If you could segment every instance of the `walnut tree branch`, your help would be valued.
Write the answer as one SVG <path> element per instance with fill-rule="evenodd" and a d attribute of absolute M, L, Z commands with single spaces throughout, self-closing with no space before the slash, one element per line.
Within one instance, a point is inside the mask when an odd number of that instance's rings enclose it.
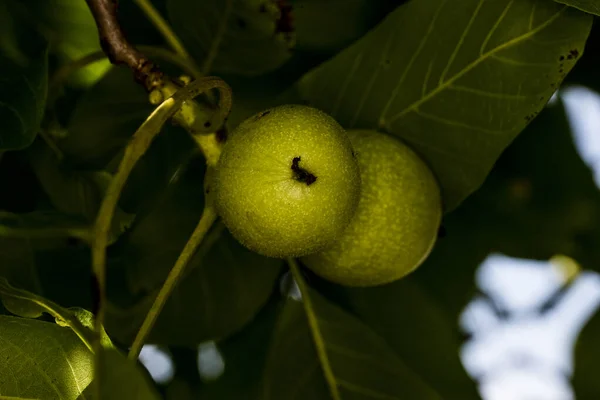
<path fill-rule="evenodd" d="M 85 0 L 89 7 L 96 22 L 99 34 L 101 47 L 108 57 L 111 62 L 116 65 L 124 64 L 131 69 L 137 82 L 143 85 L 149 91 L 161 85 L 163 79 L 163 75 L 156 65 L 135 48 L 126 38 L 117 18 L 118 0 Z"/>

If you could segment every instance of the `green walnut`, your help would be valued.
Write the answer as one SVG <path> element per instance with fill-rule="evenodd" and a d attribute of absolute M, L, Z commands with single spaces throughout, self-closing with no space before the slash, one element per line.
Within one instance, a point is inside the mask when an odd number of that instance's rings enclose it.
<path fill-rule="evenodd" d="M 360 195 L 360 172 L 350 141 L 344 129 L 331 117 L 316 108 L 299 105 L 284 105 L 261 112 L 241 123 L 231 134 L 224 146 L 214 174 L 215 204 L 217 212 L 234 237 L 249 249 L 266 256 L 281 258 L 302 256 L 322 250 L 339 239 L 355 213 Z"/>
<path fill-rule="evenodd" d="M 348 286 L 376 286 L 394 281 L 406 275 L 418 267 L 429 254 L 436 239 L 442 214 L 442 208 L 439 186 L 432 172 L 416 153 L 400 141 L 390 136 L 370 130 L 352 130 L 348 132 L 359 164 L 362 183 L 361 195 L 357 211 L 342 238 L 329 248 L 321 252 L 303 257 L 302 262 L 317 274 L 331 281 Z"/>

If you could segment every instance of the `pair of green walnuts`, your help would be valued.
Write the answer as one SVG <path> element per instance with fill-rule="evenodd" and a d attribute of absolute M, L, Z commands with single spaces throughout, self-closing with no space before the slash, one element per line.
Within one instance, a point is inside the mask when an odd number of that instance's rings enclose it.
<path fill-rule="evenodd" d="M 211 181 L 216 209 L 226 226 L 237 240 L 251 250 L 266 256 L 280 258 L 299 257 L 304 265 L 325 279 L 348 286 L 375 286 L 395 281 L 417 268 L 429 254 L 436 239 L 442 211 L 439 187 L 435 178 L 424 162 L 406 145 L 390 136 L 370 130 L 345 130 L 330 116 L 314 108 L 300 105 L 285 105 L 266 110 L 246 120 L 233 131 L 225 145 Z"/>

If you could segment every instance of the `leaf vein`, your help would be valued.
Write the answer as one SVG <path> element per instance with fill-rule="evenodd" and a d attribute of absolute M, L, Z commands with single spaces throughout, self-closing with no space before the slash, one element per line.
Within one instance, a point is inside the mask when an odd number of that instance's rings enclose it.
<path fill-rule="evenodd" d="M 454 62 L 455 58 L 463 44 L 465 39 L 469 32 L 472 25 L 476 19 L 483 4 L 484 4 L 484 0 L 479 0 L 479 1 L 470 19 L 453 51 L 439 79 L 439 85 L 443 85 L 445 77 Z"/>
<path fill-rule="evenodd" d="M 444 82 L 444 84 L 439 86 L 430 92 L 424 97 L 415 101 L 395 115 L 390 117 L 389 121 L 384 121 L 383 125 L 389 128 L 395 121 L 408 113 L 417 109 L 422 104 L 426 102 L 460 78 L 480 64 L 488 58 L 493 56 L 497 53 L 518 43 L 536 34 L 541 30 L 553 23 L 566 9 L 566 6 L 543 23 L 539 25 L 536 29 L 514 38 L 498 46 L 474 61 L 472 62 L 451 78 Z"/>

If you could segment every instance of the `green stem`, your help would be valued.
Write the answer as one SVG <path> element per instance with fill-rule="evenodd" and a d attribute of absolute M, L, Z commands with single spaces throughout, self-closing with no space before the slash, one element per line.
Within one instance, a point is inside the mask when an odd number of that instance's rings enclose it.
<path fill-rule="evenodd" d="M 216 212 L 212 206 L 208 205 L 204 210 L 200 220 L 174 265 L 143 322 L 129 351 L 128 357 L 133 360 L 137 359 L 145 341 L 173 290 L 182 277 L 186 267 L 205 237 L 210 228 L 217 218 Z"/>
<path fill-rule="evenodd" d="M 315 346 L 318 358 L 321 364 L 324 376 L 329 388 L 331 396 L 333 400 L 341 400 L 340 394 L 334 374 L 326 352 L 325 342 L 322 336 L 317 318 L 315 313 L 307 286 L 301 274 L 295 258 L 288 258 L 287 261 L 290 267 L 291 272 L 299 288 L 302 295 L 302 301 Z"/>
<path fill-rule="evenodd" d="M 125 151 L 116 173 L 111 181 L 100 207 L 93 231 L 92 248 L 92 269 L 96 279 L 98 295 L 95 328 L 98 339 L 94 344 L 96 355 L 100 354 L 101 347 L 100 340 L 105 315 L 106 301 L 106 252 L 110 227 L 120 194 L 131 172 L 139 159 L 143 156 L 153 140 L 161 130 L 164 124 L 180 110 L 183 104 L 195 103 L 190 101 L 199 94 L 216 88 L 221 91 L 220 102 L 220 112 L 227 116 L 231 108 L 231 96 L 229 86 L 219 78 L 213 77 L 207 77 L 191 83 L 179 90 L 159 105 L 134 134 Z M 99 355 L 96 359 L 96 371 L 101 371 Z M 96 385 L 100 386 L 98 378 Z"/>
<path fill-rule="evenodd" d="M 176 53 L 186 60 L 192 60 L 192 59 L 183 45 L 180 40 L 170 26 L 151 3 L 150 0 L 133 0 L 138 5 L 161 34 Z"/>

